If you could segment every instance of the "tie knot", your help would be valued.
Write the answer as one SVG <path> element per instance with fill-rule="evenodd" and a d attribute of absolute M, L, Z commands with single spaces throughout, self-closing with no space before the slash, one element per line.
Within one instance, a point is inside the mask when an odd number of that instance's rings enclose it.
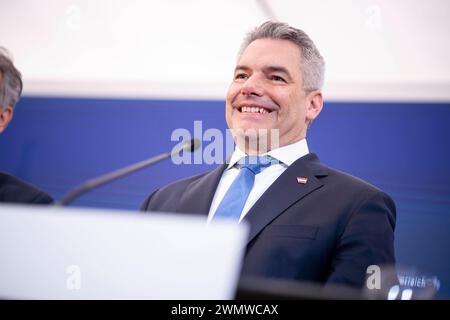
<path fill-rule="evenodd" d="M 247 156 L 238 161 L 238 165 L 240 168 L 244 168 L 248 169 L 254 173 L 255 175 L 259 173 L 266 168 L 275 163 L 279 163 L 277 162 L 279 161 L 269 156 Z"/>

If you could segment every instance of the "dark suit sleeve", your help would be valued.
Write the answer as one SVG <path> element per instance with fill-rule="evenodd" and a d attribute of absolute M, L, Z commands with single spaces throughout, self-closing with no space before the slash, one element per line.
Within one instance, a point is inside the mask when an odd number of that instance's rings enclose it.
<path fill-rule="evenodd" d="M 395 204 L 389 196 L 382 192 L 378 192 L 369 196 L 358 205 L 352 214 L 337 244 L 331 266 L 331 272 L 326 283 L 339 284 L 348 284 L 360 287 L 365 287 L 367 267 L 371 265 L 378 265 L 381 269 L 384 266 L 393 266 L 395 262 L 394 251 L 394 234 L 396 214 Z"/>
<path fill-rule="evenodd" d="M 153 197 L 158 191 L 159 189 L 155 191 L 145 200 L 140 209 L 140 211 L 144 211 L 142 212 L 153 210 L 150 208 L 150 204 Z"/>
<path fill-rule="evenodd" d="M 52 198 L 47 194 L 43 192 L 40 192 L 40 193 L 36 195 L 36 197 L 31 200 L 30 199 L 30 203 L 35 204 L 51 204 L 54 202 L 53 198 Z"/>
<path fill-rule="evenodd" d="M 41 204 L 49 204 L 53 203 L 52 197 L 46 193 L 38 189 L 32 185 L 21 180 L 11 175 L 0 172 L 0 202 L 11 203 Z"/>

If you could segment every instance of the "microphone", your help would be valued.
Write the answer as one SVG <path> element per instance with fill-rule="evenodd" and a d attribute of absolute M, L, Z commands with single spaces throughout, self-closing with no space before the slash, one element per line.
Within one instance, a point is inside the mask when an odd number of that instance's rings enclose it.
<path fill-rule="evenodd" d="M 91 190 L 137 171 L 162 161 L 173 156 L 177 155 L 181 152 L 192 152 L 199 148 L 200 144 L 201 144 L 199 139 L 191 139 L 171 152 L 165 153 L 131 165 L 96 178 L 89 180 L 75 188 L 65 196 L 62 199 L 59 204 L 61 206 L 66 206 L 83 194 Z"/>

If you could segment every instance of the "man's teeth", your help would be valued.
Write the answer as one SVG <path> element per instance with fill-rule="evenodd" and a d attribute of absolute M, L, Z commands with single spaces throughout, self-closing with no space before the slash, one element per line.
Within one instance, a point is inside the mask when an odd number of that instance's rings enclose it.
<path fill-rule="evenodd" d="M 247 107 L 245 106 L 241 108 L 241 112 L 255 113 L 259 113 L 263 114 L 270 113 L 263 108 L 257 107 Z"/>

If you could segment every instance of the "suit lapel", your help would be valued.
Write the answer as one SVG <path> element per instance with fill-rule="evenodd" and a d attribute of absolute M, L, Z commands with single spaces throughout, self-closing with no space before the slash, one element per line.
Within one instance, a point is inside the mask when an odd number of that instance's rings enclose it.
<path fill-rule="evenodd" d="M 244 220 L 250 223 L 250 235 L 248 241 L 249 243 L 266 226 L 290 206 L 312 192 L 319 188 L 324 184 L 315 177 L 327 175 L 326 167 L 320 164 L 319 160 L 315 154 L 309 154 L 299 159 L 286 169 L 283 173 L 264 193 L 261 197 L 250 210 Z M 308 181 L 304 184 L 298 182 L 296 177 L 306 177 Z"/>
<path fill-rule="evenodd" d="M 179 204 L 179 209 L 184 212 L 208 215 L 213 198 L 219 182 L 221 178 L 223 171 L 227 168 L 228 164 L 224 163 L 219 167 L 191 183 L 186 189 L 181 198 Z"/>

